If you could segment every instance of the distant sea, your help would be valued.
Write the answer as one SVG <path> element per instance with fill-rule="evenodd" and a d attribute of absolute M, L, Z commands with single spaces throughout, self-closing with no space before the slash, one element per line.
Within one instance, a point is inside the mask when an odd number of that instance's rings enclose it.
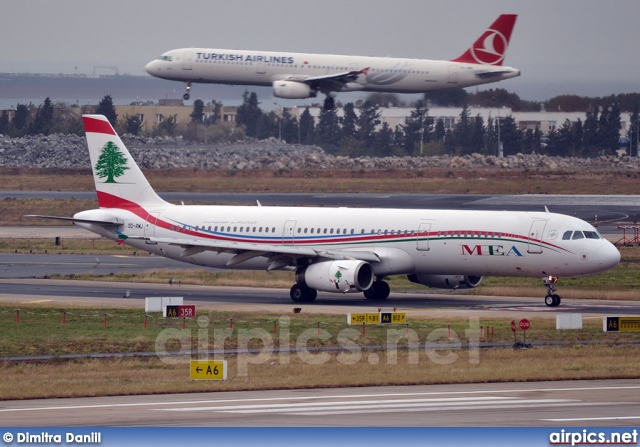
<path fill-rule="evenodd" d="M 159 99 L 181 99 L 185 92 L 184 83 L 168 81 L 148 76 L 118 75 L 95 77 L 67 75 L 23 74 L 0 74 L 0 110 L 13 109 L 19 104 L 28 104 L 41 105 L 48 96 L 53 102 L 83 105 L 95 105 L 106 95 L 110 95 L 115 105 L 126 105 L 135 102 L 145 102 L 150 101 L 157 103 Z M 242 95 L 245 90 L 244 86 L 228 86 L 204 84 L 194 84 L 191 91 L 191 100 L 184 103 L 192 106 L 194 99 L 202 99 L 206 104 L 212 100 L 220 101 L 229 106 L 242 104 Z M 250 91 L 255 91 L 261 100 L 273 104 L 271 89 L 262 87 L 245 87 Z"/>

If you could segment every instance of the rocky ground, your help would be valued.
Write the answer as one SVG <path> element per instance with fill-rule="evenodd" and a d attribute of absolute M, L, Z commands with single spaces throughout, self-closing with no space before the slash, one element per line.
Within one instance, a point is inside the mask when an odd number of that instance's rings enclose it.
<path fill-rule="evenodd" d="M 382 158 L 362 157 L 352 158 L 329 155 L 317 146 L 290 145 L 275 139 L 260 141 L 252 140 L 240 143 L 207 145 L 188 143 L 179 138 L 142 138 L 125 136 L 123 140 L 141 167 L 148 169 L 182 169 L 250 171 L 255 170 L 278 171 L 295 171 L 300 169 L 321 170 L 395 170 L 443 168 L 448 169 L 463 169 L 494 168 L 502 170 L 527 170 L 562 171 L 567 170 L 622 171 L 637 172 L 640 168 L 640 158 L 605 156 L 594 158 L 556 157 L 534 154 L 521 154 L 500 158 L 476 154 L 462 156 L 390 157 Z M 0 167 L 13 168 L 86 168 L 90 166 L 85 138 L 73 135 L 30 136 L 19 138 L 11 138 L 0 135 Z"/>

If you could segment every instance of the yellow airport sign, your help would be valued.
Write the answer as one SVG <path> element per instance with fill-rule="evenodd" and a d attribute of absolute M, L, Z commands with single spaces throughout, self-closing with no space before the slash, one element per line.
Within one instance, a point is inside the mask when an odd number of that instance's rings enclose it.
<path fill-rule="evenodd" d="M 351 325 L 366 324 L 406 324 L 406 313 L 402 312 L 380 312 L 378 313 L 351 313 L 347 314 L 347 324 Z"/>
<path fill-rule="evenodd" d="M 227 362 L 223 360 L 222 361 L 216 360 L 191 360 L 190 365 L 190 378 L 194 380 L 227 380 Z"/>
<path fill-rule="evenodd" d="M 632 317 L 603 317 L 603 332 L 640 332 L 640 316 L 636 316 Z"/>
<path fill-rule="evenodd" d="M 382 312 L 380 315 L 382 324 L 406 324 L 406 312 Z"/>

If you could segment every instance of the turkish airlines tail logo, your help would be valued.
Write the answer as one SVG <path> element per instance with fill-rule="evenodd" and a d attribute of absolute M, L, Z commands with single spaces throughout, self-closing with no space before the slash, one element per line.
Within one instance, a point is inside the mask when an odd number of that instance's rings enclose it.
<path fill-rule="evenodd" d="M 501 66 L 504 60 L 511 35 L 517 16 L 512 14 L 503 14 L 485 31 L 463 55 L 451 61 L 456 62 L 471 63 L 476 64 Z"/>

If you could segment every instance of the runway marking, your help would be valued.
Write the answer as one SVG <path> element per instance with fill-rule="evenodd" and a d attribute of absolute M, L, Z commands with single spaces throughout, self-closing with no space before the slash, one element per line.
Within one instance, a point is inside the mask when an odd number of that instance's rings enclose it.
<path fill-rule="evenodd" d="M 276 414 L 300 416 L 319 416 L 342 415 L 370 413 L 388 413 L 409 412 L 458 411 L 462 410 L 475 411 L 480 408 L 484 410 L 507 409 L 530 409 L 536 407 L 550 408 L 565 407 L 606 406 L 620 405 L 616 402 L 584 402 L 568 399 L 546 399 L 504 398 L 492 396 L 494 397 L 474 398 L 414 399 L 410 400 L 355 401 L 351 402 L 347 401 L 316 403 L 249 405 L 206 407 L 176 408 L 154 409 L 158 411 L 189 412 L 206 411 L 213 411 L 218 413 L 241 414 Z"/>
<path fill-rule="evenodd" d="M 51 300 L 46 300 L 42 299 L 44 300 L 29 301 L 24 303 L 29 304 L 41 303 L 53 301 Z"/>
<path fill-rule="evenodd" d="M 320 409 L 333 406 L 360 408 L 363 404 L 370 408 L 375 408 L 379 406 L 389 406 L 434 405 L 442 405 L 448 402 L 454 403 L 465 402 L 477 405 L 492 402 L 509 400 L 512 398 L 506 397 L 495 397 L 490 397 L 430 398 L 424 399 L 401 399 L 346 401 L 330 402 L 302 403 L 269 404 L 225 406 L 199 407 L 173 408 L 158 409 L 158 411 L 205 411 L 209 410 L 214 411 L 237 412 L 241 413 L 246 412 L 275 412 L 289 409 L 304 408 L 302 409 L 316 408 Z"/>
<path fill-rule="evenodd" d="M 588 391 L 613 390 L 635 390 L 640 389 L 640 385 L 630 385 L 630 386 L 555 388 L 544 388 L 493 390 L 446 391 L 440 391 L 409 393 L 402 393 L 339 395 L 315 396 L 302 396 L 280 397 L 221 399 L 182 401 L 169 401 L 147 402 L 123 403 L 84 405 L 51 406 L 43 407 L 0 408 L 0 412 L 41 411 L 83 409 L 107 408 L 142 407 L 155 406 L 211 404 L 243 402 L 288 401 L 327 399 L 343 399 L 356 398 L 360 399 L 369 397 L 376 398 L 412 396 L 462 395 L 496 394 L 571 391 L 583 392 Z M 25 401 L 17 401 L 22 405 Z M 5 406 L 11 401 L 5 401 Z"/>
<path fill-rule="evenodd" d="M 631 420 L 640 419 L 640 416 L 614 416 L 610 417 L 595 417 L 573 418 L 562 418 L 544 419 L 540 419 L 541 421 L 562 422 L 585 421 L 596 421 L 619 420 Z"/>

